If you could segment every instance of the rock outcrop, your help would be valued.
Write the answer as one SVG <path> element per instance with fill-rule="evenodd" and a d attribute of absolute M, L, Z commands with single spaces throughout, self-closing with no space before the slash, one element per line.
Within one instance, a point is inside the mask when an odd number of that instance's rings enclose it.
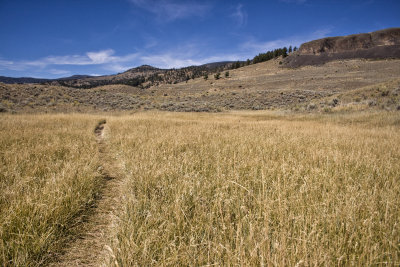
<path fill-rule="evenodd" d="M 400 45 L 400 28 L 392 28 L 369 33 L 356 34 L 347 36 L 339 37 L 330 37 L 316 40 L 305 43 L 300 46 L 299 51 L 299 55 L 318 55 L 322 53 L 339 53 L 351 51 L 370 49 L 376 47 L 383 46 L 387 46 Z"/>
<path fill-rule="evenodd" d="M 290 55 L 284 62 L 287 67 L 297 67 L 305 65 L 316 65 L 323 64 L 329 61 L 343 59 L 361 58 L 370 59 L 400 58 L 400 28 L 390 28 L 370 33 L 365 33 L 339 37 L 329 37 L 308 42 L 301 45 L 298 51 Z"/>

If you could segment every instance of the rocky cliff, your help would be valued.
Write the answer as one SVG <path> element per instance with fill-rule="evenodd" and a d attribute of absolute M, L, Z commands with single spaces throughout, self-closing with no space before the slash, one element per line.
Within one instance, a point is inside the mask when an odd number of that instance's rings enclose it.
<path fill-rule="evenodd" d="M 368 49 L 381 46 L 385 46 L 400 45 L 400 28 L 392 28 L 369 33 L 356 34 L 347 36 L 339 37 L 330 37 L 316 40 L 305 43 L 300 46 L 299 51 L 299 55 L 318 55 L 322 53 L 339 53 L 343 52 L 359 50 Z"/>
<path fill-rule="evenodd" d="M 312 41 L 302 44 L 297 52 L 289 56 L 285 61 L 286 66 L 293 67 L 298 67 L 304 65 L 316 65 L 325 63 L 332 60 L 358 58 L 373 59 L 400 58 L 400 28 L 391 28 L 369 33 L 356 34 L 347 36 L 325 38 Z"/>

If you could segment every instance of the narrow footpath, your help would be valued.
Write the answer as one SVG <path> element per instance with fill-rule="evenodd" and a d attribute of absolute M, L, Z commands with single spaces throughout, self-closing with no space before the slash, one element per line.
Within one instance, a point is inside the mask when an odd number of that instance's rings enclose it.
<path fill-rule="evenodd" d="M 71 241 L 57 258 L 57 261 L 50 264 L 50 266 L 103 266 L 116 265 L 113 258 L 113 253 L 109 245 L 112 239 L 112 232 L 115 227 L 116 218 L 115 217 L 116 211 L 120 205 L 122 175 L 120 169 L 116 164 L 116 160 L 112 158 L 108 150 L 107 143 L 107 129 L 106 120 L 102 120 L 97 125 L 94 132 L 98 144 L 99 154 L 101 160 L 100 173 L 102 174 L 101 181 L 101 188 L 95 202 L 87 213 L 82 223 L 78 225 L 80 234 Z"/>

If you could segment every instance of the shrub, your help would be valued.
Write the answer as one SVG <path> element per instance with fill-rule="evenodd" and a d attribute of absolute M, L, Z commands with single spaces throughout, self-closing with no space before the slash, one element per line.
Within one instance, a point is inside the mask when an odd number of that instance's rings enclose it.
<path fill-rule="evenodd" d="M 329 104 L 334 107 L 338 105 L 339 101 L 337 98 L 333 98 L 335 99 L 332 99 L 331 103 Z"/>
<path fill-rule="evenodd" d="M 308 110 L 313 110 L 317 108 L 316 104 L 312 103 L 310 103 L 307 107 Z"/>
<path fill-rule="evenodd" d="M 0 113 L 5 112 L 7 112 L 7 110 L 0 102 Z"/>

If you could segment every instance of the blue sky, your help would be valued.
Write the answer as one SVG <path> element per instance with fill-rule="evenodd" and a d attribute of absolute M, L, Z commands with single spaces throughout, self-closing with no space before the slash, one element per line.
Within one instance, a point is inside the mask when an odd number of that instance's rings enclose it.
<path fill-rule="evenodd" d="M 201 1 L 159 0 L 0 0 L 0 76 L 57 78 L 78 74 L 101 75 L 122 72 L 130 68 L 146 64 L 162 68 L 180 67 L 229 60 L 244 60 L 264 51 L 289 45 L 298 46 L 302 43 L 310 40 L 324 37 L 366 32 L 392 27 L 400 27 L 400 0 L 361 0 L 353 1 L 327 0 L 323 1 L 311 0 L 267 0 L 243 1 L 205 0 Z"/>

